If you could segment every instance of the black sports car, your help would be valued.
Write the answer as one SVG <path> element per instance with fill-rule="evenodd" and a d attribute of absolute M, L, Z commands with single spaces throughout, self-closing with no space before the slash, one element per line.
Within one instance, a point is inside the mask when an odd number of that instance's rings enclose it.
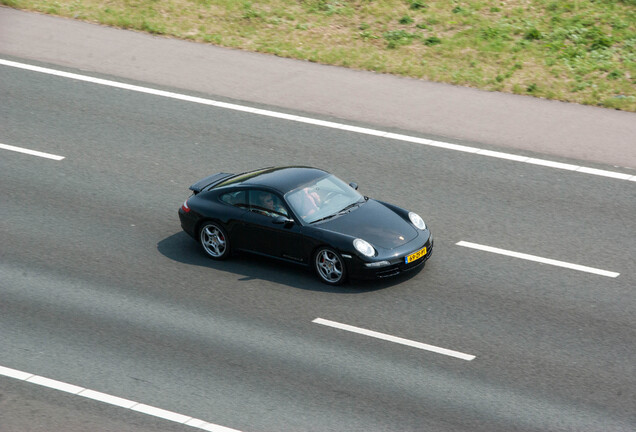
<path fill-rule="evenodd" d="M 433 246 L 432 234 L 420 216 L 396 206 L 359 195 L 356 183 L 348 184 L 326 171 L 308 167 L 282 167 L 262 169 L 241 174 L 218 173 L 202 179 L 190 187 L 193 193 L 180 208 L 179 215 L 183 230 L 200 243 L 207 255 L 216 260 L 226 259 L 232 251 L 245 251 L 268 256 L 312 267 L 323 282 L 332 285 L 342 284 L 348 278 L 371 278 L 392 276 L 423 265 L 431 255 Z"/>

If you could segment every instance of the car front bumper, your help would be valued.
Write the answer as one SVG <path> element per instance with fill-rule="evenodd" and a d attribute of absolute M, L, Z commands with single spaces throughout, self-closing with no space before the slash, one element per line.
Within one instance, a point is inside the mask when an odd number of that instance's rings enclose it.
<path fill-rule="evenodd" d="M 411 244 L 409 248 L 401 250 L 391 257 L 377 260 L 373 263 L 365 262 L 355 255 L 344 261 L 347 261 L 349 274 L 351 278 L 358 279 L 374 279 L 392 277 L 421 267 L 432 255 L 434 242 L 431 234 L 424 243 L 419 243 L 416 248 Z M 406 263 L 405 258 L 415 252 L 421 249 L 426 246 L 426 254 L 414 261 Z"/>

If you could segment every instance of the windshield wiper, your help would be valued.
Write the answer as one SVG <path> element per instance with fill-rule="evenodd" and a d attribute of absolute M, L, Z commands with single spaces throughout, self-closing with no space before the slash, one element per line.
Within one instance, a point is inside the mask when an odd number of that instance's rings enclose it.
<path fill-rule="evenodd" d="M 326 220 L 340 215 L 340 213 L 335 213 L 330 215 L 329 215 L 311 222 L 309 223 L 312 224 Z"/>
<path fill-rule="evenodd" d="M 316 220 L 309 223 L 311 224 L 326 220 L 331 218 L 345 214 L 353 208 L 362 204 L 365 203 L 368 198 L 364 197 L 363 200 L 358 201 L 351 204 L 347 206 L 339 211 L 335 213 Z"/>
<path fill-rule="evenodd" d="M 366 200 L 364 201 L 358 201 L 351 204 L 342 209 L 337 213 L 339 214 L 343 214 L 347 212 L 349 210 L 355 207 L 360 205 L 364 202 L 366 202 Z"/>

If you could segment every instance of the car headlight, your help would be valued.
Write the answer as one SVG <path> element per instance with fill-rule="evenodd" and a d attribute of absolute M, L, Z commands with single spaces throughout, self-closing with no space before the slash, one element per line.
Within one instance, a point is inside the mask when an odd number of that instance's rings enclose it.
<path fill-rule="evenodd" d="M 363 255 L 369 257 L 370 257 L 374 256 L 376 252 L 372 245 L 365 241 L 366 240 L 359 239 L 355 239 L 353 242 L 355 249 Z"/>
<path fill-rule="evenodd" d="M 408 215 L 410 220 L 417 228 L 421 230 L 425 230 L 426 229 L 426 225 L 424 221 L 418 214 L 411 212 L 410 211 Z"/>

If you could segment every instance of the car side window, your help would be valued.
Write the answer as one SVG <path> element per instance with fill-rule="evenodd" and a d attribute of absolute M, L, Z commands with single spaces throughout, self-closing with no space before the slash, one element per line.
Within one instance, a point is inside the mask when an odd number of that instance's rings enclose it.
<path fill-rule="evenodd" d="M 250 210 L 257 213 L 272 217 L 282 216 L 289 217 L 287 210 L 283 204 L 281 199 L 274 193 L 264 190 L 249 190 L 249 196 Z"/>
<path fill-rule="evenodd" d="M 247 199 L 247 195 L 246 191 L 242 190 L 240 191 L 229 192 L 220 196 L 221 201 L 234 206 L 245 209 L 249 209 L 249 205 Z"/>

